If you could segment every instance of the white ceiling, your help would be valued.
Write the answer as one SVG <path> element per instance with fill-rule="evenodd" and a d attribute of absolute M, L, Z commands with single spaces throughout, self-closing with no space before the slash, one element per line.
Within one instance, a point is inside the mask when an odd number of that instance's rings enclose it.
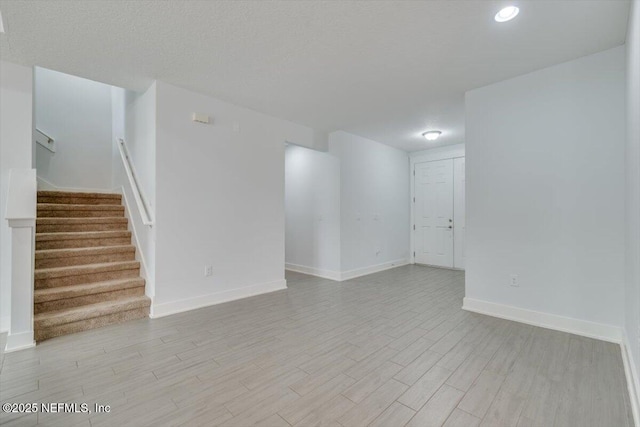
<path fill-rule="evenodd" d="M 0 1 L 6 32 L 0 36 L 0 59 L 30 65 L 36 65 L 131 89 L 144 91 L 154 78 L 208 94 L 230 102 L 326 131 L 343 130 L 409 151 L 464 141 L 464 91 L 622 44 L 625 39 L 629 4 L 626 0 L 484 1 L 180 1 Z M 500 24 L 493 21 L 494 14 L 505 4 L 518 4 L 521 14 L 511 22 Z M 432 127 L 444 131 L 439 143 L 428 143 L 419 134 Z"/>

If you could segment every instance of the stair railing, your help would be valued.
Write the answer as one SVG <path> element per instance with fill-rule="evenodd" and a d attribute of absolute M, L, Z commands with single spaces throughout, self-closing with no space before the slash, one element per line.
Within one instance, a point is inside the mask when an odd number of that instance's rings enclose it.
<path fill-rule="evenodd" d="M 35 132 L 35 139 L 36 143 L 37 143 L 53 153 L 56 153 L 56 148 L 55 141 L 53 138 L 42 131 L 36 127 Z"/>
<path fill-rule="evenodd" d="M 141 214 L 143 225 L 151 227 L 153 224 L 153 220 L 151 215 L 151 211 L 142 193 L 139 182 L 128 151 L 125 141 L 121 137 L 118 141 L 118 147 L 128 180 L 133 193 L 138 210 Z"/>

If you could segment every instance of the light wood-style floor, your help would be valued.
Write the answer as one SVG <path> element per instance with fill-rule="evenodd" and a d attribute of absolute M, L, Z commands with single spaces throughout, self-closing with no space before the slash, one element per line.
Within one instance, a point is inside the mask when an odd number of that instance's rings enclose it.
<path fill-rule="evenodd" d="M 264 426 L 443 426 L 633 426 L 619 346 L 609 343 L 461 311 L 465 273 L 415 266 L 407 266 L 341 283 L 288 272 L 289 290 L 282 291 L 154 320 L 145 319 L 45 341 L 34 349 L 5 354 L 0 373 L 0 401 L 5 402 L 68 402 L 111 405 L 110 414 L 70 414 L 0 415 L 1 425 L 120 426 L 247 426 L 256 424 Z"/>

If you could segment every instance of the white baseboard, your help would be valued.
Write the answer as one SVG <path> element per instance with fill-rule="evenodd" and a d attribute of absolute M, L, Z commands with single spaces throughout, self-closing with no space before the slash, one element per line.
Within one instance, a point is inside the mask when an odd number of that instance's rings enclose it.
<path fill-rule="evenodd" d="M 635 363 L 634 364 L 630 348 L 630 343 L 628 335 L 624 332 L 623 337 L 623 341 L 621 344 L 621 350 L 624 369 L 631 406 L 635 426 L 640 426 L 640 403 L 639 398 L 640 384 Z"/>
<path fill-rule="evenodd" d="M 73 192 L 79 192 L 102 193 L 112 193 L 112 189 L 105 189 L 73 187 L 64 187 L 58 186 L 54 184 L 40 176 L 37 176 L 37 184 L 38 190 L 62 191 Z"/>
<path fill-rule="evenodd" d="M 33 331 L 29 331 L 20 333 L 12 334 L 8 334 L 5 349 L 5 353 L 17 351 L 33 347 L 36 345 Z"/>
<path fill-rule="evenodd" d="M 342 281 L 348 280 L 367 275 L 406 265 L 410 263 L 408 259 L 400 259 L 398 260 L 390 261 L 388 262 L 363 268 L 356 269 L 344 272 L 341 272 L 340 279 Z"/>
<path fill-rule="evenodd" d="M 216 293 L 153 305 L 152 318 L 157 318 L 179 313 L 209 306 L 240 299 L 276 291 L 287 289 L 286 281 L 285 279 L 267 283 L 248 286 Z"/>
<path fill-rule="evenodd" d="M 587 337 L 620 344 L 622 343 L 622 331 L 619 327 L 582 320 L 546 313 L 500 304 L 465 297 L 463 300 L 463 309 L 469 311 L 550 329 L 566 332 Z"/>
<path fill-rule="evenodd" d="M 343 272 L 319 269 L 311 267 L 287 263 L 285 265 L 285 269 L 292 271 L 327 279 L 337 281 L 344 281 L 360 277 L 409 264 L 409 259 L 401 259 L 366 267 Z"/>
<path fill-rule="evenodd" d="M 286 263 L 284 268 L 287 270 L 305 274 L 312 275 L 318 277 L 336 281 L 340 281 L 341 275 L 339 271 L 325 270 L 296 264 Z"/>

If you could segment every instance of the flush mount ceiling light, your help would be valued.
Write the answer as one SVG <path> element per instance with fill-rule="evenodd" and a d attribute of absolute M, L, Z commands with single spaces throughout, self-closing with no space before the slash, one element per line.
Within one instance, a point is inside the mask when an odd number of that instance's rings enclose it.
<path fill-rule="evenodd" d="M 433 130 L 425 132 L 421 135 L 425 138 L 430 141 L 433 141 L 437 139 L 442 133 L 441 131 L 436 130 Z"/>
<path fill-rule="evenodd" d="M 515 6 L 507 6 L 499 11 L 495 16 L 495 21 L 502 23 L 502 22 L 506 22 L 511 20 L 517 16 L 519 12 L 519 8 Z"/>

